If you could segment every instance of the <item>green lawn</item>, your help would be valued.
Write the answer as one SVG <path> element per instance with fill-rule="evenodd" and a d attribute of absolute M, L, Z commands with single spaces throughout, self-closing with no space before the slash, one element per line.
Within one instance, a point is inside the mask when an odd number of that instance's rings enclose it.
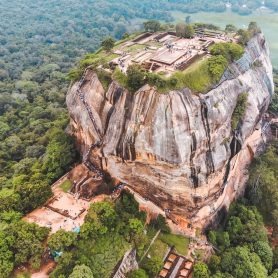
<path fill-rule="evenodd" d="M 72 185 L 72 182 L 70 180 L 66 180 L 59 186 L 64 192 L 68 192 L 70 189 Z"/>
<path fill-rule="evenodd" d="M 177 252 L 181 255 L 187 255 L 189 243 L 189 239 L 185 237 L 180 235 L 168 234 L 160 234 L 159 239 L 170 246 L 174 246 Z"/>
<path fill-rule="evenodd" d="M 181 89 L 186 87 L 197 93 L 206 93 L 213 84 L 217 82 L 213 79 L 209 71 L 208 59 L 205 58 L 196 62 L 186 70 L 182 72 L 180 71 L 175 72 L 172 76 L 168 78 L 164 78 L 164 77 L 160 75 L 166 82 L 163 86 L 157 87 L 158 91 L 162 93 L 166 93 L 172 90 L 176 90 Z M 173 83 L 172 80 L 177 80 Z"/>
<path fill-rule="evenodd" d="M 208 69 L 208 62 L 206 58 L 199 63 L 195 64 L 193 68 L 189 67 L 188 71 L 184 72 L 177 72 L 173 74 L 172 78 L 176 77 L 178 81 L 177 88 L 180 89 L 186 87 L 190 88 L 193 92 L 197 92 L 199 93 L 206 92 L 214 82 L 213 81 Z"/>
<path fill-rule="evenodd" d="M 152 240 L 156 234 L 157 232 L 157 230 L 150 226 L 147 226 L 147 234 L 146 234 L 148 239 L 146 244 L 145 245 L 144 250 L 142 250 L 139 252 L 138 253 L 139 258 L 141 258 L 149 246 Z M 149 252 L 151 252 L 152 248 L 151 247 Z"/>
<path fill-rule="evenodd" d="M 146 46 L 147 45 L 139 44 L 136 44 L 132 45 L 128 47 L 127 46 L 124 50 L 127 52 L 132 53 L 138 52 L 136 51 L 141 50 L 145 48 Z"/>
<path fill-rule="evenodd" d="M 153 244 L 150 249 L 148 253 L 151 257 L 151 258 L 155 257 L 159 257 L 162 261 L 168 249 L 168 245 L 164 242 L 162 241 L 158 238 Z"/>
<path fill-rule="evenodd" d="M 155 277 L 154 273 L 156 273 L 162 268 L 163 264 L 163 260 L 169 247 L 167 243 L 164 242 L 158 237 L 155 241 L 151 246 L 148 252 L 140 264 L 140 268 L 141 267 L 146 270 L 149 275 L 149 277 Z M 148 248 L 150 243 L 157 232 L 158 231 L 149 227 L 147 233 L 148 239 L 149 242 L 146 244 L 146 248 L 145 250 Z M 151 265 L 155 265 L 156 267 L 156 271 L 150 270 L 154 268 L 149 266 Z"/>

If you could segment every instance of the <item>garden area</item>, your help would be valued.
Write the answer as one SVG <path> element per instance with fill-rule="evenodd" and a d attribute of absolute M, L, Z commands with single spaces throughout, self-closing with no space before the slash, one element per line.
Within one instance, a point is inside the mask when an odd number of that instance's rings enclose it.
<path fill-rule="evenodd" d="M 69 191 L 70 190 L 72 186 L 72 182 L 71 181 L 67 179 L 68 180 L 66 180 L 63 182 L 62 183 L 59 187 L 64 191 L 62 192 L 66 192 L 65 193 Z"/>
<path fill-rule="evenodd" d="M 188 238 L 181 235 L 170 234 L 172 233 L 166 234 L 164 233 L 159 236 L 159 240 L 160 240 L 169 246 L 174 246 L 174 247 L 178 254 L 185 256 L 187 255 L 188 251 L 189 242 L 189 238 Z"/>
<path fill-rule="evenodd" d="M 147 228 L 147 243 L 144 249 L 140 254 L 145 254 L 145 257 L 139 257 L 139 266 L 148 276 L 145 277 L 153 277 L 163 268 L 164 260 L 169 252 L 173 247 L 176 253 L 182 256 L 186 256 L 188 252 L 189 243 L 189 239 L 183 236 L 179 235 L 171 234 L 167 227 L 165 222 L 162 217 L 158 217 L 158 219 L 153 221 Z M 158 230 L 162 230 L 160 233 L 152 244 L 151 243 L 156 234 Z M 131 276 L 132 278 L 137 276 Z M 148 250 L 147 254 L 145 252 Z"/>

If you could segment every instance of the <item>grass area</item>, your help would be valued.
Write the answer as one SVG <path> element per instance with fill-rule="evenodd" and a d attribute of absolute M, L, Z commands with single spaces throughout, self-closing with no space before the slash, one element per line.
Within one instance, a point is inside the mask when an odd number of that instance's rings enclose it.
<path fill-rule="evenodd" d="M 189 239 L 181 235 L 167 234 L 160 234 L 159 239 L 170 246 L 174 246 L 177 252 L 181 255 L 187 255 L 189 243 Z"/>
<path fill-rule="evenodd" d="M 136 51 L 144 49 L 146 46 L 147 45 L 141 44 L 136 44 L 129 46 L 125 48 L 124 47 L 124 51 L 132 53 L 135 53 Z"/>
<path fill-rule="evenodd" d="M 169 78 L 171 79 L 176 78 L 178 81 L 176 87 L 176 89 L 180 89 L 186 87 L 190 88 L 193 92 L 206 92 L 214 82 L 209 72 L 209 68 L 208 61 L 209 60 L 205 59 L 202 61 L 194 67 L 188 69 L 188 71 L 184 72 L 178 72 L 174 73 L 172 77 Z"/>
<path fill-rule="evenodd" d="M 117 46 L 121 44 L 130 40 L 132 40 L 143 33 L 144 32 L 139 31 L 137 32 L 135 32 L 129 35 L 127 38 L 116 41 L 114 49 L 115 51 L 116 47 Z"/>
<path fill-rule="evenodd" d="M 86 67 L 91 66 L 96 69 L 98 65 L 102 64 L 103 65 L 107 65 L 107 63 L 114 59 L 118 57 L 119 55 L 112 53 L 108 53 L 105 51 L 101 49 L 100 49 L 96 52 L 91 54 L 87 54 L 84 59 L 80 60 L 79 65 L 79 66 L 71 70 L 69 74 L 68 73 L 68 78 L 73 81 L 76 81 L 80 79 Z"/>
<path fill-rule="evenodd" d="M 156 235 L 157 231 L 156 229 L 150 226 L 148 226 L 147 229 L 147 234 L 146 234 L 148 239 L 146 244 L 145 245 L 144 250 L 141 251 L 143 252 L 138 253 L 139 258 L 143 255 L 149 246 L 151 242 L 155 235 Z"/>
<path fill-rule="evenodd" d="M 128 89 L 127 80 L 127 76 L 123 73 L 121 72 L 119 68 L 116 68 L 115 71 L 114 70 L 112 77 L 113 75 L 113 79 L 114 79 L 122 86 Z"/>
<path fill-rule="evenodd" d="M 149 276 L 147 277 L 155 277 L 156 275 L 161 269 L 163 265 L 163 259 L 169 247 L 167 243 L 164 242 L 158 237 L 152 245 L 149 250 L 147 254 L 141 262 L 140 265 L 141 269 L 142 268 L 147 272 Z M 147 231 L 148 242 L 145 246 L 145 248 L 148 248 L 150 243 L 157 232 L 155 228 L 148 226 Z M 147 250 L 144 250 L 143 254 Z"/>
<path fill-rule="evenodd" d="M 112 53 L 104 51 L 100 51 L 99 53 L 90 54 L 86 55 L 85 59 L 81 60 L 80 62 L 80 66 L 84 68 L 85 68 L 90 65 L 98 64 L 104 64 L 109 62 L 114 59 L 118 57 L 119 55 Z"/>
<path fill-rule="evenodd" d="M 163 43 L 155 41 L 150 41 L 152 42 L 148 42 L 145 44 L 151 47 L 155 47 L 159 48 L 163 46 Z"/>
<path fill-rule="evenodd" d="M 151 257 L 151 258 L 156 257 L 160 258 L 161 260 L 162 261 L 168 249 L 168 245 L 164 242 L 159 239 L 156 239 L 156 240 L 151 247 L 148 253 Z"/>
<path fill-rule="evenodd" d="M 184 70 L 182 72 L 184 73 L 188 73 L 192 71 L 198 70 L 200 66 L 207 58 L 208 57 L 201 57 L 203 58 L 198 59 L 195 61 L 188 67 Z"/>
<path fill-rule="evenodd" d="M 72 182 L 70 180 L 66 180 L 59 186 L 64 192 L 68 192 L 70 189 L 72 185 Z"/>
<path fill-rule="evenodd" d="M 186 87 L 197 93 L 206 93 L 213 84 L 218 81 L 213 78 L 209 71 L 209 63 L 208 59 L 204 59 L 198 64 L 197 64 L 191 69 L 184 72 L 178 72 L 174 73 L 171 77 L 167 78 L 159 74 L 152 74 L 152 79 L 148 83 L 157 87 L 157 90 L 161 93 L 166 93 L 172 90 L 176 90 L 181 89 Z M 127 84 L 127 76 L 120 71 L 117 67 L 113 74 L 113 78 L 122 86 L 128 89 L 130 89 Z"/>

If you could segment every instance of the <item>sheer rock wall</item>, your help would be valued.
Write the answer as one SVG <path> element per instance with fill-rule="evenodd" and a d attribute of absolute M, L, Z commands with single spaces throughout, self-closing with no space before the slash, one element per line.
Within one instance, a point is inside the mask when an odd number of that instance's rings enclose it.
<path fill-rule="evenodd" d="M 240 152 L 250 148 L 245 144 L 250 136 L 259 129 L 262 122 L 262 116 L 268 106 L 273 92 L 272 67 L 269 56 L 269 51 L 263 35 L 259 34 L 252 39 L 246 48 L 244 56 L 238 61 L 229 66 L 218 85 L 206 94 L 194 94 L 187 88 L 163 94 L 158 93 L 155 88 L 146 85 L 133 94 L 127 91 L 114 81 L 110 84 L 109 89 L 105 91 L 96 74 L 90 70 L 86 71 L 81 81 L 73 85 L 67 94 L 67 103 L 71 120 L 71 132 L 76 138 L 80 150 L 84 157 L 88 155 L 88 151 L 93 144 L 99 143 L 98 147 L 92 147 L 89 156 L 90 161 L 122 182 L 126 183 L 136 191 L 161 207 L 171 209 L 173 214 L 179 215 L 189 219 L 206 219 L 222 206 L 212 207 L 222 198 L 230 179 L 230 163 Z M 248 104 L 245 114 L 237 132 L 233 132 L 231 128 L 231 118 L 237 103 L 238 95 L 248 92 Z M 238 167 L 246 167 L 251 160 L 252 154 L 243 165 Z M 237 194 L 231 194 L 230 202 Z M 230 205 L 228 200 L 222 204 Z"/>

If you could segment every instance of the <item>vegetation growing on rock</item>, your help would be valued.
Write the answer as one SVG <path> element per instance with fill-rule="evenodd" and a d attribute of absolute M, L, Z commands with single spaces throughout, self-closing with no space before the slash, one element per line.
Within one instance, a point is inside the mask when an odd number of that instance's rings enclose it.
<path fill-rule="evenodd" d="M 239 95 L 236 106 L 232 115 L 231 124 L 232 130 L 236 130 L 242 118 L 243 117 L 247 107 L 247 103 L 248 95 L 247 93 L 242 93 L 244 94 Z"/>
<path fill-rule="evenodd" d="M 274 94 L 272 98 L 272 102 L 271 102 L 269 110 L 276 115 L 278 115 L 278 70 L 276 69 L 274 69 L 274 81 L 275 89 Z"/>
<path fill-rule="evenodd" d="M 248 184 L 247 193 L 248 198 L 251 200 L 252 204 L 256 205 L 263 216 L 266 223 L 274 227 L 274 234 L 278 234 L 278 201 L 277 196 L 278 190 L 278 186 L 277 182 L 278 178 L 278 147 L 277 143 L 273 143 L 272 145 L 268 147 L 265 153 L 261 156 L 255 159 L 253 163 L 251 168 L 251 172 Z"/>
<path fill-rule="evenodd" d="M 190 88 L 193 92 L 206 93 L 211 87 L 211 86 L 219 81 L 228 65 L 229 62 L 241 57 L 243 53 L 243 48 L 233 44 L 223 45 L 223 52 L 220 46 L 216 45 L 213 52 L 214 56 L 200 62 L 196 67 L 190 68 L 184 72 L 175 72 L 171 77 L 167 78 L 155 73 L 150 73 L 146 71 L 141 67 L 139 65 L 131 66 L 126 75 L 118 69 L 114 70 L 113 78 L 126 88 L 133 92 L 137 90 L 145 84 L 148 84 L 156 87 L 159 92 L 167 92 L 174 90 L 185 88 Z M 217 54 L 222 52 L 225 56 Z"/>

